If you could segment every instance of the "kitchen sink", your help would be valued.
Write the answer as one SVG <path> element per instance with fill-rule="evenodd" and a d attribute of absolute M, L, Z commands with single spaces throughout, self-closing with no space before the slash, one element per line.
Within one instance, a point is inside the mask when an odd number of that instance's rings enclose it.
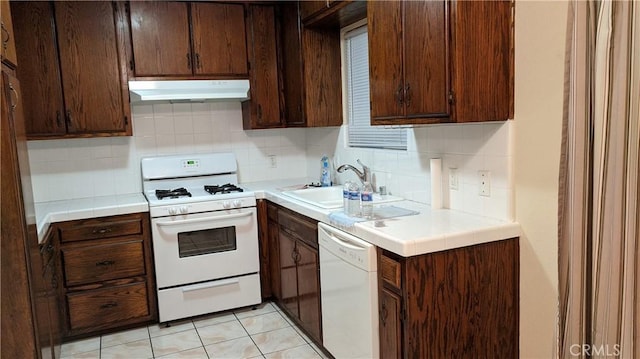
<path fill-rule="evenodd" d="M 334 186 L 330 187 L 321 187 L 295 190 L 282 192 L 283 195 L 324 209 L 334 209 L 343 207 L 343 197 L 342 186 Z M 373 205 L 403 200 L 403 198 L 398 196 L 388 195 L 382 196 L 376 192 L 373 197 Z"/>

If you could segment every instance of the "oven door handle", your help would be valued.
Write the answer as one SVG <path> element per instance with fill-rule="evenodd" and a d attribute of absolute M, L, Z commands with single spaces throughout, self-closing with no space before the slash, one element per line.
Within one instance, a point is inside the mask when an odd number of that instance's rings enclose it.
<path fill-rule="evenodd" d="M 225 280 L 222 280 L 211 283 L 197 284 L 182 288 L 183 293 L 200 290 L 211 288 L 226 286 L 235 284 L 239 283 L 239 279 L 229 279 Z"/>
<path fill-rule="evenodd" d="M 176 226 L 186 224 L 198 223 L 205 222 L 221 220 L 240 218 L 242 217 L 251 216 L 254 212 L 243 212 L 245 213 L 233 214 L 226 215 L 215 217 L 209 217 L 192 219 L 178 220 L 174 221 L 156 222 L 156 225 L 161 226 Z"/>

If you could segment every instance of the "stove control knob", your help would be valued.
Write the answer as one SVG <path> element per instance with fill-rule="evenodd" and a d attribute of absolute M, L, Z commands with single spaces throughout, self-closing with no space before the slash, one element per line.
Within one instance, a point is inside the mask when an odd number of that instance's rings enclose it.
<path fill-rule="evenodd" d="M 176 215 L 177 213 L 177 208 L 173 207 L 169 207 L 171 208 L 168 208 L 168 213 L 171 215 Z"/>
<path fill-rule="evenodd" d="M 242 201 L 240 200 L 234 200 L 233 202 L 233 206 L 236 208 L 240 208 L 242 205 Z"/>
<path fill-rule="evenodd" d="M 222 204 L 225 209 L 230 209 L 231 207 L 231 203 L 228 201 L 224 201 L 223 204 Z"/>
<path fill-rule="evenodd" d="M 188 212 L 188 207 L 186 206 L 181 206 L 179 210 L 181 214 L 187 214 Z"/>

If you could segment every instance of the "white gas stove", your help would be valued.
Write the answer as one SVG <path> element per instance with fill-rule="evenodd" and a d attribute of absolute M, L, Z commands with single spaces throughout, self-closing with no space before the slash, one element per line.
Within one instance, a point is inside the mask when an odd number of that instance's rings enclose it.
<path fill-rule="evenodd" d="M 159 313 L 161 322 L 260 303 L 259 265 L 256 202 L 254 193 L 238 186 L 237 166 L 235 156 L 229 152 L 143 158 L 141 162 L 144 194 L 149 202 L 158 294 Z"/>

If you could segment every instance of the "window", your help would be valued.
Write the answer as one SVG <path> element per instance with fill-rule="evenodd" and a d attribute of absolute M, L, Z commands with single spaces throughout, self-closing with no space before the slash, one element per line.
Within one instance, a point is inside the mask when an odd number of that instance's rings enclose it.
<path fill-rule="evenodd" d="M 367 28 L 364 26 L 345 33 L 345 55 L 347 91 L 348 143 L 350 147 L 378 148 L 402 150 L 407 150 L 407 132 L 405 128 L 391 128 L 383 126 L 370 126 L 370 120 L 368 46 Z"/>

